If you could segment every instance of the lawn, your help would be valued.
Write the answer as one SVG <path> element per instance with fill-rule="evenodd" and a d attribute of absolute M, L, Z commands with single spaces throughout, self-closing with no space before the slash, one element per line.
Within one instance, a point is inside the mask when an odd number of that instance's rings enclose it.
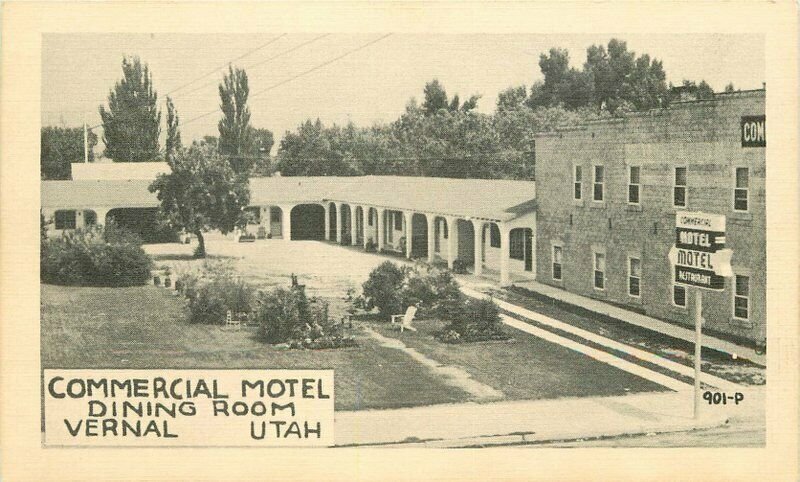
<path fill-rule="evenodd" d="M 565 397 L 610 396 L 638 392 L 667 391 L 665 387 L 594 360 L 564 347 L 535 337 L 509 327 L 503 329 L 514 337 L 510 340 L 454 344 L 441 343 L 433 335 L 445 325 L 437 320 L 422 320 L 415 323 L 418 332 L 405 331 L 401 333 L 383 324 L 374 324 L 373 328 L 385 336 L 394 337 L 423 354 L 444 364 L 458 366 L 467 371 L 473 379 L 503 392 L 506 399 L 541 399 Z"/>
<path fill-rule="evenodd" d="M 149 286 L 126 288 L 95 288 L 42 285 L 41 351 L 43 368 L 124 368 L 141 369 L 164 368 L 335 369 L 335 401 L 337 410 L 377 409 L 465 401 L 470 397 L 467 393 L 442 383 L 424 367 L 400 352 L 380 346 L 369 337 L 356 333 L 359 346 L 354 348 L 315 351 L 279 349 L 255 340 L 253 330 L 226 331 L 217 326 L 189 324 L 185 320 L 180 299 L 167 290 Z"/>

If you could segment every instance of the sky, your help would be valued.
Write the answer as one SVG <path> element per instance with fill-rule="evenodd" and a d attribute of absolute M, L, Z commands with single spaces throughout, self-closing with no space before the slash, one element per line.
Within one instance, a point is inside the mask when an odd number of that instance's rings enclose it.
<path fill-rule="evenodd" d="M 245 69 L 249 77 L 251 125 L 274 131 L 276 146 L 286 130 L 293 130 L 305 120 L 319 118 L 327 124 L 353 122 L 361 126 L 397 119 L 412 96 L 421 99 L 425 83 L 437 77 L 450 95 L 459 94 L 462 100 L 473 94 L 481 94 L 478 111 L 492 113 L 499 92 L 511 86 L 529 85 L 542 78 L 538 65 L 539 55 L 555 46 L 568 49 L 572 67 L 581 68 L 587 47 L 617 38 L 627 41 L 628 49 L 663 60 L 668 82 L 681 83 L 683 79 L 705 80 L 719 92 L 731 81 L 739 89 L 761 88 L 765 77 L 764 43 L 761 37 L 750 35 L 686 34 L 635 35 L 620 33 L 603 35 L 483 34 L 390 34 L 302 34 L 260 34 L 44 34 L 42 41 L 42 125 L 74 127 L 101 124 L 98 107 L 106 104 L 109 91 L 120 78 L 122 56 L 138 56 L 150 67 L 162 112 L 162 124 L 166 119 L 165 96 L 171 95 L 181 120 L 181 131 L 184 144 L 207 135 L 218 135 L 217 124 L 220 117 L 218 86 L 229 63 Z M 104 148 L 101 140 L 95 151 Z M 166 127 L 162 126 L 162 146 Z M 94 130 L 102 138 L 102 128 Z"/>

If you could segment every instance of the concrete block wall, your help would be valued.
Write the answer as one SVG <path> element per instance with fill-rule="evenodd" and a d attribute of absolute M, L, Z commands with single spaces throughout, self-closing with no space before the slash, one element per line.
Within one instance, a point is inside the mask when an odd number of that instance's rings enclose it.
<path fill-rule="evenodd" d="M 538 136 L 537 141 L 537 280 L 574 292 L 631 308 L 659 318 L 691 324 L 694 289 L 688 289 L 687 309 L 672 305 L 672 273 L 666 256 L 674 241 L 675 212 L 680 209 L 725 214 L 727 218 L 727 247 L 733 248 L 733 272 L 750 276 L 750 315 L 747 321 L 733 318 L 733 280 L 728 280 L 724 292 L 704 292 L 704 314 L 709 330 L 753 341 L 761 341 L 765 336 L 766 261 L 765 194 L 765 149 L 741 147 L 741 116 L 765 114 L 764 91 L 717 96 L 717 101 L 680 104 L 664 110 L 611 121 L 591 123 L 584 128 Z M 749 167 L 749 212 L 737 212 L 732 208 L 736 167 Z M 687 207 L 673 208 L 674 166 L 687 166 Z M 641 297 L 628 295 L 628 256 L 638 257 L 642 264 Z M 593 287 L 593 250 L 604 251 L 606 256 L 606 285 L 603 291 Z M 603 203 L 592 202 L 592 169 L 596 163 L 605 167 L 605 194 Z M 640 165 L 640 205 L 628 204 L 628 167 Z M 563 250 L 562 282 L 552 279 L 552 245 L 559 242 Z M 577 164 L 583 166 L 583 200 L 573 201 L 573 167 Z"/>

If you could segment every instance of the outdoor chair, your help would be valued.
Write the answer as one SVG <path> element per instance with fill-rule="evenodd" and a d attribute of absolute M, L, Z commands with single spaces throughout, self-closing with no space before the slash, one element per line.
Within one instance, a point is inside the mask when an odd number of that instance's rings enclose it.
<path fill-rule="evenodd" d="M 406 329 L 413 331 L 418 331 L 410 324 L 412 323 L 418 307 L 411 305 L 413 306 L 409 306 L 404 314 L 396 315 L 391 315 L 391 323 L 394 324 L 398 323 L 397 319 L 401 320 L 399 323 L 399 328 L 402 333 Z"/>
<path fill-rule="evenodd" d="M 235 320 L 231 311 L 232 310 L 227 311 L 225 327 L 227 329 L 234 329 L 238 332 L 241 328 L 241 320 L 237 317 Z"/>

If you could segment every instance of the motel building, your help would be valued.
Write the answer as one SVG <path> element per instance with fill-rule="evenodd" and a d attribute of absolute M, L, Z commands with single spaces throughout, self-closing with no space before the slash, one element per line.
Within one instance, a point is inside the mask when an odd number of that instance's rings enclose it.
<path fill-rule="evenodd" d="M 703 211 L 727 216 L 726 247 L 733 249 L 733 277 L 726 280 L 724 291 L 705 293 L 704 315 L 708 332 L 743 343 L 761 343 L 766 339 L 765 89 L 718 94 L 712 100 L 679 102 L 667 108 L 587 123 L 583 126 L 539 134 L 535 140 L 536 181 L 453 179 L 392 176 L 250 178 L 249 232 L 261 238 L 323 241 L 393 253 L 410 258 L 444 262 L 451 268 L 458 258 L 472 274 L 495 280 L 500 285 L 547 285 L 687 327 L 693 324 L 690 308 L 694 289 L 675 284 L 667 253 L 675 242 L 675 219 L 677 211 Z M 140 228 L 152 224 L 159 202 L 147 188 L 157 174 L 168 168 L 165 163 L 72 164 L 72 180 L 41 182 L 41 210 L 51 236 L 92 224 L 102 224 L 111 219 Z"/>

